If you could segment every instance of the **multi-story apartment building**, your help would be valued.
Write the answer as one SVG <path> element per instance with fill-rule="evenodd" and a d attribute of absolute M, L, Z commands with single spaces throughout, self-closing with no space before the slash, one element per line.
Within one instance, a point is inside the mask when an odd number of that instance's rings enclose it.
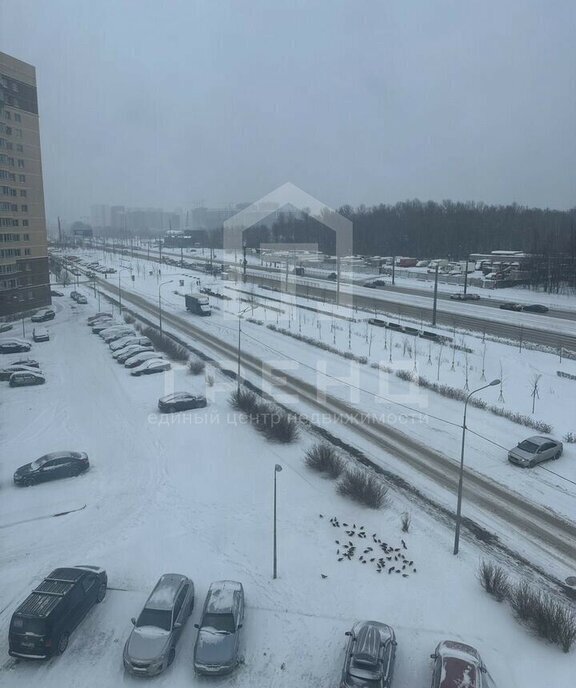
<path fill-rule="evenodd" d="M 49 282 L 47 239 L 41 159 L 38 106 L 35 70 L 33 66 L 0 52 L 0 317 L 51 304 Z"/>

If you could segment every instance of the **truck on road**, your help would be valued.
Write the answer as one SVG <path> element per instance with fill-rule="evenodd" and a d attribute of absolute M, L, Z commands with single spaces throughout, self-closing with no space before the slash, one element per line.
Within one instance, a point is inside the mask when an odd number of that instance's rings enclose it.
<path fill-rule="evenodd" d="M 203 316 L 207 316 L 211 315 L 211 310 L 208 297 L 202 294 L 185 294 L 185 299 L 186 309 L 191 312 Z"/>

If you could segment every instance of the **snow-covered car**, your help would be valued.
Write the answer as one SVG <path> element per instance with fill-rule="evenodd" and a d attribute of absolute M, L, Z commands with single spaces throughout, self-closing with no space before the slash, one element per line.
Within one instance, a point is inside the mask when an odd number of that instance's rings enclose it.
<path fill-rule="evenodd" d="M 16 339 L 5 339 L 0 341 L 0 353 L 4 354 L 13 353 L 20 353 L 30 351 L 31 347 L 30 343 L 24 340 Z"/>
<path fill-rule="evenodd" d="M 162 355 L 155 351 L 154 351 L 152 347 L 138 347 L 139 351 L 135 352 L 130 352 L 128 358 L 122 357 L 123 360 L 119 360 L 120 363 L 123 363 L 126 368 L 131 369 L 136 367 L 149 360 L 153 359 L 164 358 Z"/>
<path fill-rule="evenodd" d="M 44 384 L 46 380 L 43 374 L 37 370 L 31 370 L 27 371 L 14 372 L 10 377 L 9 382 L 10 387 L 15 387 L 30 386 Z"/>
<path fill-rule="evenodd" d="M 45 309 L 40 311 L 32 316 L 31 319 L 32 322 L 43 322 L 51 320 L 55 318 L 55 311 L 51 309 Z"/>
<path fill-rule="evenodd" d="M 104 318 L 112 318 L 112 313 L 106 312 L 99 312 L 87 318 L 87 323 L 89 326 L 93 326 L 94 322 Z"/>
<path fill-rule="evenodd" d="M 21 466 L 14 474 L 13 479 L 15 484 L 21 486 L 27 486 L 56 479 L 76 476 L 88 470 L 90 465 L 88 456 L 85 452 L 67 451 L 59 451 L 47 454 L 32 462 Z"/>
<path fill-rule="evenodd" d="M 144 360 L 148 360 L 151 358 L 164 358 L 154 351 L 152 344 L 145 345 L 135 344 L 130 344 L 118 351 L 114 352 L 113 356 L 117 361 L 118 363 L 123 364 L 132 357 L 138 354 L 147 353 L 153 354 Z"/>
<path fill-rule="evenodd" d="M 108 345 L 111 342 L 126 336 L 131 335 L 136 335 L 135 331 L 131 328 L 125 329 L 124 327 L 120 329 L 111 331 L 106 331 L 100 334 L 100 335 Z"/>
<path fill-rule="evenodd" d="M 229 673 L 234 670 L 239 661 L 240 632 L 243 626 L 245 601 L 243 587 L 241 583 L 229 580 L 213 582 L 210 586 L 206 599 L 200 623 L 194 625 L 198 630 L 194 651 L 194 669 L 198 674 L 211 675 L 221 675 Z"/>
<path fill-rule="evenodd" d="M 506 302 L 499 305 L 499 308 L 504 310 L 508 310 L 512 311 L 519 312 L 523 310 L 523 308 L 522 304 L 520 304 L 512 302 Z"/>
<path fill-rule="evenodd" d="M 119 325 L 119 323 L 111 318 L 104 317 L 92 323 L 92 333 L 99 334 L 105 330 L 113 326 Z"/>
<path fill-rule="evenodd" d="M 133 335 L 129 335 L 116 340 L 110 344 L 110 349 L 114 352 L 123 348 L 128 345 L 132 344 L 147 345 L 151 345 L 151 341 L 146 337 Z"/>
<path fill-rule="evenodd" d="M 481 299 L 479 295 L 474 293 L 465 293 L 454 293 L 450 295 L 450 299 L 454 300 L 465 301 L 473 301 Z"/>
<path fill-rule="evenodd" d="M 80 294 L 79 294 L 76 299 L 76 301 L 79 305 L 80 304 L 84 305 L 88 303 L 87 299 L 84 295 Z"/>
<path fill-rule="evenodd" d="M 146 361 L 132 370 L 131 371 L 131 376 L 136 376 L 152 374 L 163 372 L 171 369 L 171 364 L 165 360 L 157 358 Z"/>
<path fill-rule="evenodd" d="M 562 442 L 541 436 L 533 436 L 521 442 L 508 453 L 508 460 L 516 465 L 523 467 L 532 467 L 539 463 L 560 458 L 563 450 L 563 446 Z"/>
<path fill-rule="evenodd" d="M 395 662 L 396 642 L 394 631 L 391 627 L 383 623 L 375 621 L 360 621 L 355 624 L 351 630 L 345 634 L 349 637 L 342 674 L 340 688 L 363 688 L 369 686 L 373 688 L 387 688 L 391 686 Z"/>
<path fill-rule="evenodd" d="M 70 297 L 75 301 L 77 301 L 77 299 L 80 295 L 80 293 L 74 290 L 70 292 Z"/>
<path fill-rule="evenodd" d="M 50 338 L 48 330 L 45 328 L 33 328 L 33 342 L 44 342 L 49 341 Z"/>
<path fill-rule="evenodd" d="M 201 395 L 194 395 L 188 392 L 175 392 L 159 399 L 158 404 L 158 409 L 164 413 L 170 413 L 206 407 L 207 405 L 207 401 L 205 397 Z"/>
<path fill-rule="evenodd" d="M 526 312 L 539 313 L 546 313 L 550 310 L 549 309 L 548 307 L 541 304 L 531 304 L 523 306 L 522 310 Z"/>
<path fill-rule="evenodd" d="M 30 358 L 23 358 L 16 360 L 10 362 L 9 365 L 12 366 L 18 365 L 23 366 L 34 368 L 40 368 L 39 362 L 35 360 Z"/>
<path fill-rule="evenodd" d="M 441 641 L 431 657 L 434 661 L 432 683 L 431 688 L 489 688 L 496 688 L 477 650 L 466 644 L 454 641 Z"/>
<path fill-rule="evenodd" d="M 25 372 L 42 373 L 36 367 L 32 366 L 25 365 L 19 364 L 13 364 L 5 368 L 0 369 L 0 381 L 9 381 L 13 373 L 18 372 Z"/>
<path fill-rule="evenodd" d="M 13 329 L 13 324 L 11 323 L 0 323 L 0 333 L 6 332 L 12 329 Z"/>
<path fill-rule="evenodd" d="M 65 296 L 63 295 L 65 294 L 57 290 L 51 290 L 50 293 L 51 296 L 61 297 Z"/>
<path fill-rule="evenodd" d="M 148 599 L 138 618 L 132 618 L 133 629 L 125 644 L 123 655 L 124 668 L 133 675 L 152 676 L 159 674 L 171 664 L 175 657 L 176 646 L 185 625 L 193 610 L 194 604 L 194 584 L 187 576 L 175 573 L 162 575 Z"/>

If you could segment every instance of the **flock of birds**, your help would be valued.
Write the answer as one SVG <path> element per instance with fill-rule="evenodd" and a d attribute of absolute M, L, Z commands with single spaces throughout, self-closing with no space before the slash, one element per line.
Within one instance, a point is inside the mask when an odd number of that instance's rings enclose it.
<path fill-rule="evenodd" d="M 348 538 L 347 542 L 343 538 L 335 540 L 336 548 L 337 562 L 358 560 L 362 564 L 373 564 L 379 574 L 383 573 L 400 575 L 404 578 L 417 571 L 413 560 L 407 559 L 407 545 L 401 538 L 401 547 L 394 547 L 378 537 L 376 533 L 368 534 L 364 526 L 360 526 L 339 521 L 337 517 L 334 516 L 328 520 L 333 528 L 342 529 Z M 366 541 L 361 544 L 353 541 L 352 538 Z M 326 574 L 321 574 L 321 578 L 327 578 Z M 324 518 L 324 514 L 319 514 L 319 518 Z"/>

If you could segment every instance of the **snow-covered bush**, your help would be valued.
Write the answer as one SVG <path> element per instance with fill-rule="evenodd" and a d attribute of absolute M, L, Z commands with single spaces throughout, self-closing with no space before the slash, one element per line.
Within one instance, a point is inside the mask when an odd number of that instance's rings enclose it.
<path fill-rule="evenodd" d="M 567 443 L 576 443 L 576 433 L 571 432 L 567 432 L 563 437 L 563 441 Z"/>
<path fill-rule="evenodd" d="M 384 484 L 377 476 L 362 469 L 348 469 L 338 484 L 338 490 L 339 494 L 350 498 L 370 508 L 377 509 L 381 508 L 384 504 L 388 489 Z"/>
<path fill-rule="evenodd" d="M 136 320 L 131 314 L 127 313 L 125 313 L 123 317 L 125 323 L 129 324 L 133 324 L 137 321 Z"/>
<path fill-rule="evenodd" d="M 262 405 L 258 408 L 255 426 L 259 430 L 265 435 L 267 439 L 283 443 L 290 443 L 294 441 L 298 438 L 298 427 L 296 419 L 290 414 L 283 412 L 279 412 L 271 406 L 266 405 Z"/>
<path fill-rule="evenodd" d="M 409 532 L 411 525 L 411 516 L 410 512 L 404 512 L 401 516 L 401 524 L 402 532 L 407 533 Z"/>
<path fill-rule="evenodd" d="M 503 568 L 489 561 L 483 560 L 480 565 L 478 573 L 479 581 L 483 588 L 499 602 L 502 602 L 507 596 L 510 590 L 510 586 L 507 574 Z"/>
<path fill-rule="evenodd" d="M 330 445 L 326 443 L 319 443 L 308 449 L 305 455 L 305 463 L 310 469 L 327 474 L 331 478 L 335 479 L 339 477 L 343 471 L 345 466 L 345 460 L 337 454 L 336 450 Z"/>
<path fill-rule="evenodd" d="M 231 395 L 230 400 L 229 400 L 232 407 L 245 413 L 250 415 L 256 413 L 259 402 L 257 395 L 253 392 L 242 389 L 234 391 Z"/>
<path fill-rule="evenodd" d="M 189 372 L 193 375 L 198 375 L 204 372 L 205 368 L 205 362 L 198 358 L 191 358 L 188 362 L 188 368 Z"/>
<path fill-rule="evenodd" d="M 188 361 L 189 354 L 185 347 L 184 347 L 169 336 L 152 327 L 146 327 L 142 329 L 142 334 L 150 339 L 155 348 L 165 353 L 170 358 L 176 361 Z"/>

